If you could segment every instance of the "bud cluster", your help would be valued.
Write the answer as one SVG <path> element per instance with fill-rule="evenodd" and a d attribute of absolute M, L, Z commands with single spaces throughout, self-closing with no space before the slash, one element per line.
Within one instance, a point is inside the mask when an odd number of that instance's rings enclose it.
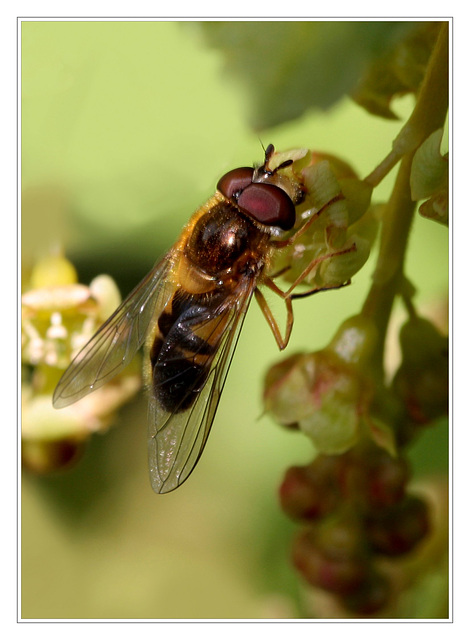
<path fill-rule="evenodd" d="M 447 341 L 430 322 L 411 313 L 401 332 L 402 362 L 390 386 L 385 386 L 375 368 L 373 356 L 377 341 L 376 327 L 366 316 L 358 315 L 345 321 L 327 347 L 315 353 L 295 355 L 273 366 L 268 372 L 265 383 L 265 407 L 280 424 L 303 431 L 312 440 L 318 455 L 310 465 L 288 469 L 280 488 L 280 501 L 283 511 L 291 518 L 307 525 L 294 542 L 293 563 L 309 584 L 335 594 L 343 606 L 358 615 L 373 615 L 391 602 L 394 589 L 380 559 L 400 557 L 413 551 L 428 534 L 430 527 L 427 504 L 420 498 L 409 493 L 407 487 L 412 473 L 402 448 L 421 426 L 444 414 L 447 409 Z"/>
<path fill-rule="evenodd" d="M 409 468 L 405 458 L 394 458 L 382 449 L 371 443 L 366 446 L 358 446 L 339 456 L 320 455 L 310 464 L 304 467 L 293 467 L 287 471 L 280 489 L 280 500 L 282 508 L 289 517 L 304 524 L 304 528 L 295 539 L 292 554 L 294 565 L 308 583 L 336 595 L 344 607 L 358 615 L 371 615 L 388 605 L 392 592 L 390 578 L 380 566 L 380 558 L 401 556 L 415 549 L 429 531 L 429 516 L 425 501 L 406 492 L 406 487 L 409 477 Z"/>

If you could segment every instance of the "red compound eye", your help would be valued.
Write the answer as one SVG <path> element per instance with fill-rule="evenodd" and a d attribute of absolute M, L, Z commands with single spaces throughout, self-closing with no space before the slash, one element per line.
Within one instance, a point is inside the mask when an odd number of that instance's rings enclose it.
<path fill-rule="evenodd" d="M 241 167 L 227 173 L 218 181 L 217 188 L 227 199 L 235 200 L 241 210 L 259 223 L 269 226 L 277 226 L 284 230 L 290 230 L 295 224 L 295 207 L 289 196 L 280 188 L 274 185 L 266 183 L 252 183 L 254 168 Z"/>
<path fill-rule="evenodd" d="M 246 167 L 242 167 L 233 170 L 225 174 L 219 181 L 217 185 L 217 188 L 226 198 L 231 199 L 238 196 L 247 186 L 251 184 L 254 172 L 253 168 Z"/>
<path fill-rule="evenodd" d="M 259 223 L 270 226 L 277 226 L 284 230 L 289 230 L 294 226 L 295 220 L 295 207 L 289 196 L 280 188 L 274 185 L 265 183 L 250 183 L 240 194 L 237 201 L 238 206 L 247 214 L 253 218 Z"/>

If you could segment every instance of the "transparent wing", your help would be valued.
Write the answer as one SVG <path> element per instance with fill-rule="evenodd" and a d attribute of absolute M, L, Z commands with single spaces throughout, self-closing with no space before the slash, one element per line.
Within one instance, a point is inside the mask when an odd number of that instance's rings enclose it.
<path fill-rule="evenodd" d="M 219 325 L 212 325 L 211 330 L 217 332 L 223 329 L 222 336 L 218 344 L 218 349 L 207 364 L 209 372 L 205 381 L 201 379 L 202 388 L 198 393 L 195 401 L 186 411 L 170 413 L 165 411 L 152 395 L 149 404 L 149 465 L 152 487 L 158 493 L 167 493 L 179 487 L 189 476 L 201 456 L 209 434 L 244 318 L 254 289 L 253 281 L 249 281 L 242 286 L 235 300 L 231 299 L 218 318 Z M 186 396 L 181 398 L 181 406 L 185 404 Z M 210 343 L 210 334 L 206 337 Z"/>
<path fill-rule="evenodd" d="M 54 392 L 53 401 L 54 408 L 62 408 L 75 402 L 108 382 L 127 365 L 144 342 L 157 308 L 164 305 L 171 295 L 174 288 L 166 277 L 170 269 L 172 256 L 171 251 L 163 260 L 156 264 L 149 274 L 143 279 L 77 355 L 62 376 Z"/>

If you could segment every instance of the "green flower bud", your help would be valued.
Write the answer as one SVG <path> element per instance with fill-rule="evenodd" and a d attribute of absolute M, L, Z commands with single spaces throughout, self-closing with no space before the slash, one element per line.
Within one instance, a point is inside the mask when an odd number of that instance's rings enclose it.
<path fill-rule="evenodd" d="M 311 354 L 297 355 L 271 368 L 267 375 L 265 383 L 265 406 L 277 421 L 285 425 L 296 425 L 312 439 L 317 451 L 330 455 L 343 453 L 356 444 L 363 433 L 368 433 L 376 443 L 390 451 L 394 449 L 393 433 L 386 423 L 371 413 L 376 387 L 373 374 L 369 369 L 369 360 L 377 339 L 376 330 L 367 318 L 356 316 L 346 321 L 340 328 L 331 343 L 326 349 Z"/>
<path fill-rule="evenodd" d="M 334 355 L 325 350 L 311 354 L 295 356 L 271 369 L 266 377 L 265 394 L 265 406 L 277 421 L 285 425 L 295 424 L 311 438 L 319 451 L 325 453 L 340 453 L 356 443 L 359 433 L 360 416 L 357 405 L 363 393 L 360 382 Z"/>
<path fill-rule="evenodd" d="M 358 225 L 351 231 L 350 226 L 361 219 L 369 208 L 372 190 L 370 185 L 359 180 L 352 168 L 343 161 L 328 154 L 308 153 L 284 169 L 279 179 L 285 179 L 284 174 L 301 188 L 304 196 L 303 200 L 296 208 L 297 217 L 296 230 L 306 228 L 295 241 L 277 254 L 273 272 L 285 270 L 284 278 L 289 282 L 295 282 L 312 263 L 316 265 L 303 276 L 303 283 L 320 289 L 336 287 L 345 283 L 362 267 L 369 257 L 371 243 L 376 232 L 369 229 L 373 220 L 369 215 L 369 224 L 364 226 L 364 230 Z"/>
<path fill-rule="evenodd" d="M 313 365 L 309 356 L 302 354 L 296 354 L 272 366 L 268 371 L 265 378 L 264 404 L 266 409 L 280 425 L 297 428 L 299 420 L 311 412 L 311 405 L 310 382 L 312 375 L 311 369 Z"/>
<path fill-rule="evenodd" d="M 319 265 L 317 277 L 315 281 L 319 288 L 334 286 L 348 281 L 362 268 L 369 258 L 370 252 L 370 244 L 368 240 L 358 235 L 354 234 L 346 238 L 344 248 L 349 248 L 349 251 L 344 251 L 325 260 Z"/>
<path fill-rule="evenodd" d="M 378 333 L 374 323 L 368 318 L 359 314 L 346 319 L 341 325 L 330 343 L 328 348 L 332 351 L 342 360 L 348 364 L 354 365 L 361 370 L 366 371 L 377 344 Z"/>
<path fill-rule="evenodd" d="M 289 165 L 281 170 L 288 175 L 295 176 L 302 168 L 310 163 L 310 154 L 308 149 L 304 148 L 296 148 L 279 152 L 280 151 L 275 151 L 270 160 L 269 165 L 270 170 L 273 170 L 285 162 L 292 160 L 292 164 Z"/>
<path fill-rule="evenodd" d="M 425 360 L 437 358 L 439 359 L 443 358 L 447 363 L 448 347 L 448 339 L 439 332 L 433 323 L 423 318 L 417 317 L 413 317 L 402 326 L 400 333 L 400 342 L 403 358 L 403 363 L 412 366 L 421 366 Z"/>
<path fill-rule="evenodd" d="M 373 189 L 370 185 L 356 178 L 348 178 L 339 179 L 341 191 L 345 198 L 348 212 L 348 222 L 350 226 L 360 220 L 369 208 Z"/>
<path fill-rule="evenodd" d="M 377 236 L 381 220 L 386 207 L 383 203 L 376 203 L 369 207 L 359 220 L 350 225 L 348 231 L 350 235 L 357 235 L 368 241 L 370 246 L 373 245 Z"/>
<path fill-rule="evenodd" d="M 327 161 L 333 174 L 338 181 L 350 179 L 357 179 L 357 173 L 350 164 L 338 156 L 324 152 L 315 151 L 311 153 L 310 160 L 310 165 L 315 165 L 323 161 Z"/>
<path fill-rule="evenodd" d="M 397 371 L 393 381 L 393 389 L 404 404 L 408 415 L 412 422 L 416 424 L 425 424 L 448 413 L 448 339 L 440 333 L 430 321 L 417 317 L 412 317 L 402 328 L 400 334 L 400 340 L 402 355 L 402 363 Z"/>
<path fill-rule="evenodd" d="M 328 454 L 338 454 L 348 450 L 357 443 L 360 435 L 360 407 L 362 392 L 359 380 L 329 363 L 321 363 L 312 390 L 312 410 L 310 414 L 299 421 L 299 428 L 310 437 L 318 451 Z"/>
<path fill-rule="evenodd" d="M 326 227 L 332 227 L 345 228 L 361 218 L 369 207 L 372 193 L 372 187 L 358 178 L 353 168 L 343 160 L 330 154 L 315 152 L 311 153 L 311 163 L 301 171 L 306 191 L 306 201 L 299 209 L 302 213 L 304 209 L 312 208 L 319 209 L 330 202 L 332 202 L 321 216 L 318 222 L 319 228 Z"/>
<path fill-rule="evenodd" d="M 305 199 L 308 204 L 309 208 L 314 208 L 318 210 L 330 202 L 335 201 L 325 212 L 325 216 L 320 216 L 319 223 L 322 227 L 333 225 L 340 227 L 347 227 L 348 221 L 347 207 L 345 205 L 344 200 L 337 202 L 335 200 L 342 195 L 340 186 L 328 160 L 321 160 L 317 158 L 316 162 L 302 171 L 307 194 Z"/>

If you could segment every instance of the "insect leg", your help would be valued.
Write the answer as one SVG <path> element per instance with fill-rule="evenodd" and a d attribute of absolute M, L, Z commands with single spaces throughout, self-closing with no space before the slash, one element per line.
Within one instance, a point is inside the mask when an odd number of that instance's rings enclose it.
<path fill-rule="evenodd" d="M 327 254 L 314 259 L 302 272 L 291 285 L 287 291 L 284 291 L 277 286 L 271 278 L 266 278 L 262 281 L 268 288 L 285 301 L 287 314 L 286 328 L 285 337 L 282 336 L 279 326 L 273 315 L 265 298 L 259 288 L 255 289 L 254 293 L 261 310 L 271 329 L 280 350 L 285 349 L 289 341 L 293 325 L 293 313 L 292 300 L 298 298 L 306 297 L 322 291 L 333 289 L 337 289 L 350 284 L 350 281 L 343 283 L 329 286 L 317 287 L 307 291 L 295 294 L 293 291 L 316 266 L 326 259 L 357 250 L 354 244 L 346 249 Z M 281 275 L 285 270 L 283 269 L 275 275 Z"/>
<path fill-rule="evenodd" d="M 352 252 L 356 250 L 356 245 L 354 244 L 347 248 L 329 253 L 318 257 L 311 261 L 303 271 L 299 275 L 284 294 L 286 296 L 291 296 L 293 291 L 307 276 L 315 268 L 322 262 L 327 259 Z M 338 288 L 343 285 L 335 285 L 331 287 L 323 287 L 320 289 L 312 289 L 310 293 L 320 290 L 334 288 Z M 294 297 L 302 297 L 307 294 L 294 294 Z"/>
<path fill-rule="evenodd" d="M 283 338 L 279 327 L 265 298 L 261 291 L 257 287 L 254 292 L 256 299 L 264 316 L 268 323 L 272 331 L 277 344 L 280 350 L 285 349 L 289 341 L 293 324 L 293 317 L 292 298 L 290 295 L 286 295 L 271 279 L 267 278 L 262 282 L 267 286 L 284 300 L 286 305 L 287 315 L 285 338 Z"/>
<path fill-rule="evenodd" d="M 290 298 L 295 299 L 307 297 L 317 293 L 331 290 L 338 289 L 351 284 L 351 280 L 340 284 L 316 288 L 303 292 L 296 294 L 291 294 Z"/>

